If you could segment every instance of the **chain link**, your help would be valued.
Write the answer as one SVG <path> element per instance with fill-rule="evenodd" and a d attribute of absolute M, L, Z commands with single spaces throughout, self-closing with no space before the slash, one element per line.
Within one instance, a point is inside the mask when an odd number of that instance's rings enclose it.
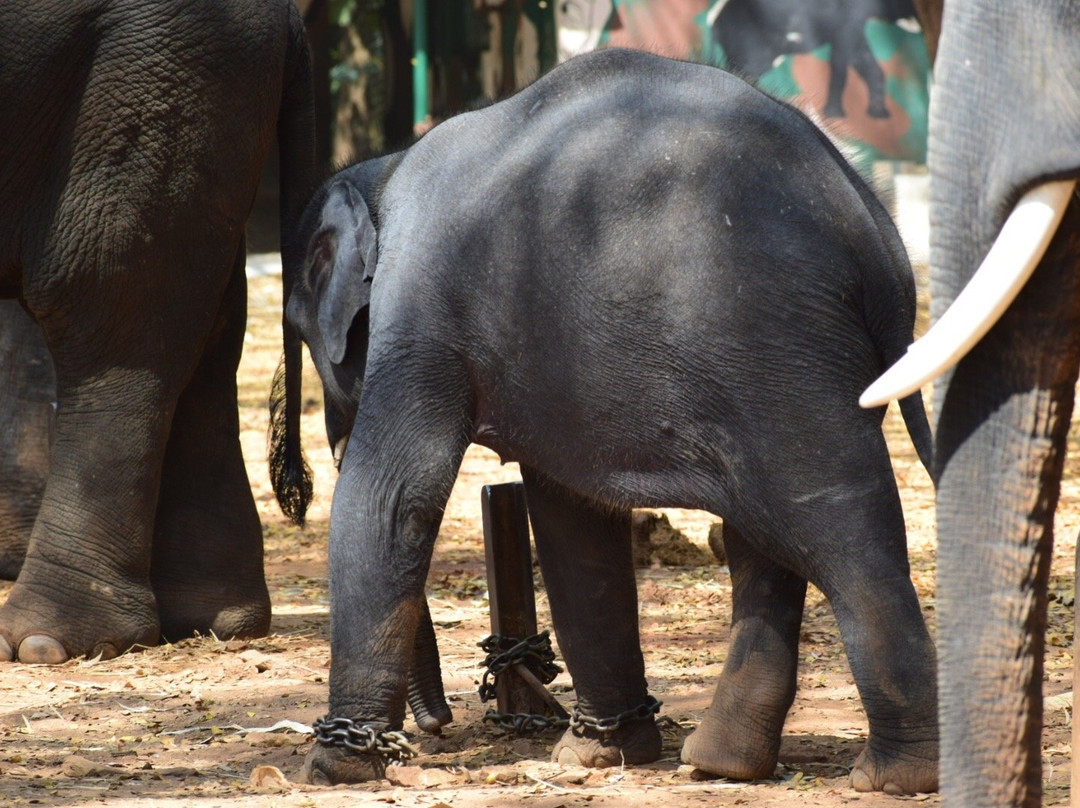
<path fill-rule="evenodd" d="M 554 728 L 566 728 L 569 724 L 569 719 L 536 714 L 520 713 L 510 714 L 489 710 L 483 717 L 483 722 L 496 724 L 502 729 L 521 735 L 541 732 Z"/>
<path fill-rule="evenodd" d="M 556 657 L 551 645 L 550 632 L 546 630 L 523 639 L 492 634 L 478 644 L 488 654 L 482 664 L 486 668 L 479 689 L 480 700 L 485 703 L 497 697 L 495 682 L 499 676 L 514 664 L 525 664 L 543 685 L 550 683 L 563 669 L 553 661 Z M 497 724 L 503 729 L 519 734 L 529 734 L 553 728 L 565 728 L 568 724 L 568 719 L 529 713 L 501 713 L 490 709 L 483 717 L 484 722 Z"/>
<path fill-rule="evenodd" d="M 608 734 L 616 731 L 625 723 L 650 718 L 659 712 L 662 702 L 649 694 L 641 705 L 612 717 L 596 718 L 583 714 L 578 706 L 574 706 L 568 723 L 571 728 L 590 728 L 603 734 Z"/>
<path fill-rule="evenodd" d="M 487 655 L 481 666 L 486 668 L 479 692 L 482 701 L 486 702 L 495 697 L 496 691 L 494 683 L 498 676 L 514 664 L 525 664 L 544 685 L 550 683 L 563 669 L 553 661 L 556 657 L 551 645 L 550 632 L 547 630 L 523 639 L 492 634 L 478 644 Z"/>
<path fill-rule="evenodd" d="M 486 668 L 479 689 L 480 699 L 485 703 L 496 697 L 495 682 L 500 674 L 516 663 L 526 664 L 543 684 L 548 684 L 562 671 L 561 667 L 554 663 L 555 657 L 551 644 L 549 630 L 521 639 L 491 635 L 478 644 L 488 655 L 482 664 Z M 648 719 L 658 713 L 662 703 L 650 695 L 638 706 L 612 717 L 598 718 L 587 716 L 575 705 L 569 718 L 524 713 L 508 714 L 490 710 L 483 717 L 484 723 L 494 723 L 503 729 L 519 734 L 535 733 L 554 728 L 588 728 L 603 734 L 615 732 L 627 722 Z"/>
<path fill-rule="evenodd" d="M 344 748 L 354 754 L 377 755 L 385 760 L 394 761 L 401 761 L 415 757 L 418 753 L 415 747 L 411 745 L 405 733 L 399 730 L 388 730 L 385 724 L 377 722 L 360 722 L 347 718 L 333 718 L 326 716 L 313 723 L 313 736 L 320 745 Z"/>

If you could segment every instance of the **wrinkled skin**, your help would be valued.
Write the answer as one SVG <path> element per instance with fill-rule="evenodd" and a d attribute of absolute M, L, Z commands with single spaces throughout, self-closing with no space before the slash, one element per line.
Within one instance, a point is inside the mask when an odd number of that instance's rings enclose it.
<path fill-rule="evenodd" d="M 907 793 L 936 788 L 937 731 L 934 654 L 909 577 L 903 517 L 881 429 L 882 411 L 860 411 L 857 393 L 911 341 L 915 289 L 902 244 L 884 209 L 815 127 L 799 114 L 719 70 L 609 49 L 570 61 L 509 100 L 440 124 L 408 151 L 345 169 L 323 186 L 310 203 L 299 228 L 307 244 L 303 273 L 292 285 L 286 315 L 306 339 L 324 383 L 330 442 L 347 441 L 332 507 L 330 549 L 332 646 L 329 714 L 401 727 L 409 662 L 433 545 L 461 457 L 471 440 L 522 466 L 535 539 L 560 646 L 584 714 L 604 719 L 640 705 L 647 695 L 629 533 L 631 506 L 701 508 L 723 515 L 734 593 L 731 648 L 711 709 L 683 749 L 683 759 L 714 774 L 750 779 L 773 774 L 784 720 L 795 693 L 799 630 L 807 579 L 831 599 L 870 724 L 870 738 L 851 775 L 855 788 Z M 592 729 L 568 730 L 555 747 L 556 760 L 598 766 L 655 761 L 662 745 L 651 716 L 605 736 Z M 337 782 L 378 776 L 377 761 L 344 757 L 334 748 L 315 746 L 306 767 L 313 780 Z M 904 415 L 925 460 L 931 439 L 920 399 L 905 401 Z"/>
<path fill-rule="evenodd" d="M 23 562 L 32 527 L 36 518 L 47 475 L 55 384 L 51 360 L 40 329 L 15 301 L 0 301 L 0 579 L 15 580 Z"/>
<path fill-rule="evenodd" d="M 943 800 L 951 806 L 1038 806 L 1041 802 L 1041 745 L 1043 657 L 1053 525 L 1080 356 L 1080 205 L 1074 197 L 1044 259 L 1005 315 L 949 376 L 935 385 L 939 621 Z M 1080 176 L 1080 8 L 1075 3 L 971 0 L 922 10 L 941 19 L 930 124 L 932 316 L 937 320 L 972 276 L 1019 196 L 1045 180 Z"/>
<path fill-rule="evenodd" d="M 261 529 L 240 452 L 235 377 L 245 326 L 244 223 L 276 131 L 282 144 L 283 207 L 295 210 L 313 175 L 310 77 L 301 19 L 288 0 L 237 0 L 228 4 L 210 2 L 89 0 L 0 7 L 0 109 L 0 297 L 18 298 L 45 337 L 55 373 L 56 412 L 47 478 L 18 579 L 0 613 L 0 659 L 53 663 L 84 655 L 110 656 L 198 631 L 224 637 L 259 636 L 267 631 L 271 612 L 262 569 Z"/>

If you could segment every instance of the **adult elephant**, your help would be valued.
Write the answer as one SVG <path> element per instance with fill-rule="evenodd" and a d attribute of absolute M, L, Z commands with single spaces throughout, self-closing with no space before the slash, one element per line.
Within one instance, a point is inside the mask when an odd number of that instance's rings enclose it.
<path fill-rule="evenodd" d="M 1080 5 L 1049 0 L 947 2 L 937 50 L 930 122 L 932 330 L 905 360 L 863 396 L 869 406 L 910 391 L 959 360 L 935 388 L 937 497 L 939 553 L 938 592 L 943 796 L 947 804 L 962 806 L 1032 806 L 1040 804 L 1043 657 L 1053 526 L 1080 357 L 1080 208 L 1072 181 L 1080 174 Z"/>
<path fill-rule="evenodd" d="M 343 170 L 317 191 L 299 226 L 308 252 L 287 304 L 287 316 L 307 340 L 324 385 L 329 437 L 342 459 L 329 530 L 332 654 L 329 718 L 318 722 L 308 775 L 344 782 L 377 776 L 400 727 L 417 627 L 423 625 L 424 583 L 445 503 L 467 444 L 474 440 L 521 464 L 535 538 L 556 630 L 578 697 L 576 719 L 554 748 L 560 761 L 600 766 L 654 761 L 662 750 L 640 646 L 629 528 L 632 505 L 696 507 L 723 514 L 733 593 L 731 648 L 711 708 L 683 749 L 683 760 L 716 774 L 749 779 L 773 774 L 784 720 L 795 694 L 800 626 L 807 579 L 819 586 L 833 604 L 870 725 L 870 737 L 851 774 L 856 789 L 911 792 L 936 788 L 937 730 L 933 651 L 909 576 L 903 516 L 878 412 L 859 411 L 856 392 L 909 343 L 914 317 L 914 286 L 903 245 L 884 208 L 821 132 L 802 115 L 721 70 L 610 48 L 574 58 L 503 103 L 443 122 L 408 150 Z M 920 396 L 901 405 L 921 456 L 928 458 L 930 433 Z"/>
<path fill-rule="evenodd" d="M 244 224 L 276 131 L 281 145 L 283 223 L 314 175 L 310 71 L 302 21 L 290 0 L 161 0 L 54 1 L 0 6 L 0 210 L 0 297 L 17 298 L 40 327 L 54 364 L 57 408 L 47 480 L 20 574 L 0 612 L 0 659 L 55 663 L 80 655 L 114 656 L 130 648 L 200 631 L 224 637 L 265 634 L 271 613 L 262 568 L 261 530 L 240 452 L 235 377 L 245 326 Z"/>

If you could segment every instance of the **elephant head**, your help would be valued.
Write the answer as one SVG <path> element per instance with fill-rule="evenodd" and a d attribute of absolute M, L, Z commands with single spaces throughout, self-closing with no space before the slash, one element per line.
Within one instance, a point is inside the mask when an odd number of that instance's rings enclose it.
<path fill-rule="evenodd" d="M 345 179 L 336 179 L 321 190 L 305 215 L 301 230 L 306 251 L 301 275 L 293 287 L 285 314 L 290 323 L 297 328 L 308 347 L 323 382 L 327 436 L 338 466 L 344 452 L 359 401 L 366 355 L 367 310 L 377 255 L 377 234 L 368 206 L 357 187 Z"/>
<path fill-rule="evenodd" d="M 947 804 L 970 806 L 1039 805 L 1041 797 L 1042 662 L 1053 524 L 1080 357 L 1080 215 L 1074 180 L 1080 175 L 1080 5 L 1049 0 L 974 0 L 945 4 L 937 50 L 930 122 L 932 331 L 862 397 L 868 407 L 915 388 L 951 367 L 935 388 L 935 464 L 939 551 L 938 590 L 942 751 L 941 789 Z"/>

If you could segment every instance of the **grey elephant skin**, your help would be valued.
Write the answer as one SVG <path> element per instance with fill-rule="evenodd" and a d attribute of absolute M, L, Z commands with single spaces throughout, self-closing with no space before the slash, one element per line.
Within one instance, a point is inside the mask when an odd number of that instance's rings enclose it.
<path fill-rule="evenodd" d="M 235 375 L 245 326 L 244 224 L 275 135 L 281 140 L 282 210 L 297 213 L 315 181 L 310 73 L 302 20 L 289 0 L 85 1 L 2 5 L 0 15 L 0 210 L 0 297 L 16 299 L 37 324 L 54 366 L 56 412 L 45 486 L 16 583 L 0 612 L 0 659 L 50 663 L 81 655 L 112 656 L 137 646 L 211 630 L 219 637 L 265 634 L 271 613 L 262 568 L 261 530 L 240 452 Z"/>
<path fill-rule="evenodd" d="M 1031 279 L 994 328 L 935 388 L 939 630 L 943 801 L 953 806 L 1038 806 L 1042 790 L 1041 745 L 1044 636 L 1053 529 L 1080 355 L 1080 208 L 1074 196 L 1047 252 Z M 1080 176 L 1080 7 L 1073 2 L 948 2 L 920 4 L 931 21 L 941 19 L 930 120 L 932 317 L 937 320 L 967 283 L 1021 194 L 1044 181 Z"/>
<path fill-rule="evenodd" d="M 937 733 L 934 653 L 909 576 L 903 517 L 878 411 L 859 411 L 857 393 L 912 340 L 914 285 L 903 246 L 886 212 L 825 137 L 804 116 L 719 69 L 608 49 L 569 61 L 508 101 L 443 122 L 407 151 L 347 168 L 319 189 L 300 222 L 307 254 L 285 310 L 307 342 L 324 382 L 329 442 L 345 447 L 331 515 L 330 568 L 332 639 L 329 715 L 401 727 L 413 634 L 422 622 L 424 583 L 442 513 L 466 446 L 475 441 L 520 464 L 554 625 L 584 715 L 606 719 L 641 705 L 647 697 L 629 533 L 631 506 L 695 507 L 723 515 L 733 590 L 731 647 L 711 708 L 683 749 L 683 759 L 709 772 L 742 779 L 773 775 L 782 726 L 795 694 L 799 633 L 807 579 L 822 589 L 835 610 L 870 725 L 870 738 L 851 775 L 856 788 L 911 792 L 936 788 Z M 660 755 L 660 735 L 651 715 L 604 734 L 588 727 L 569 728 L 554 749 L 554 759 L 594 766 L 653 761 Z M 378 759 L 317 745 L 306 762 L 310 778 L 333 782 L 378 776 Z M 927 461 L 931 436 L 917 395 L 902 405 L 909 429 Z"/>
<path fill-rule="evenodd" d="M 55 385 L 51 359 L 40 330 L 16 301 L 0 301 L 0 579 L 15 580 L 23 563 L 30 534 L 37 515 L 47 476 Z"/>

